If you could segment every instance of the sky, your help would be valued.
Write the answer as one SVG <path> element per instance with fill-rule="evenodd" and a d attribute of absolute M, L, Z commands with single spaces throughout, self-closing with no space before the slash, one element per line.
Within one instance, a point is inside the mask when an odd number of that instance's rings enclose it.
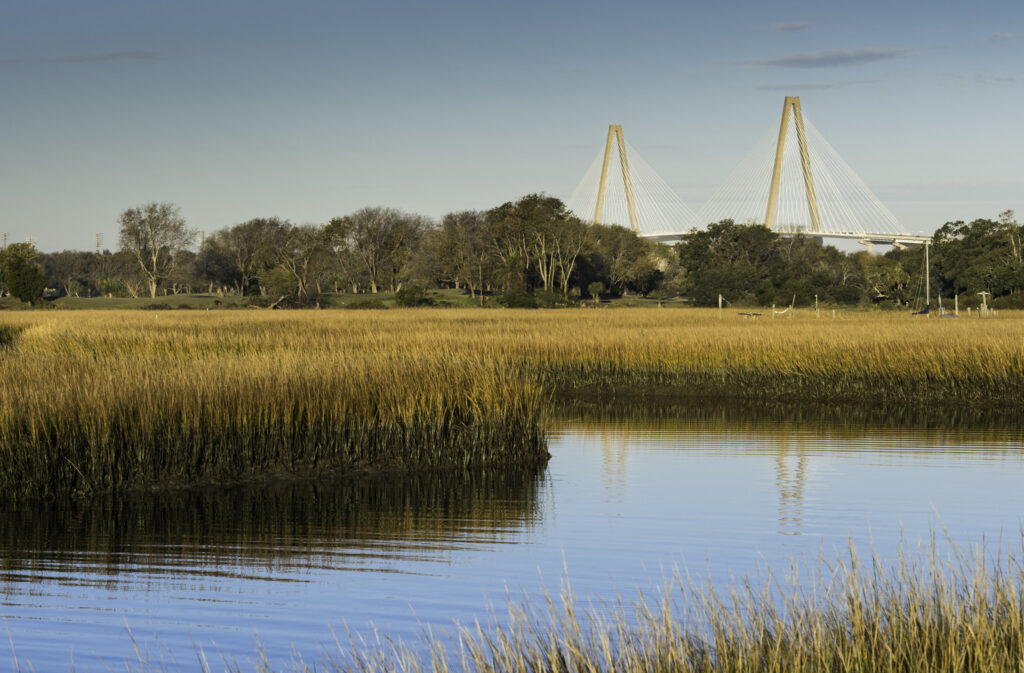
<path fill-rule="evenodd" d="M 5 4 L 0 15 L 0 227 L 12 243 L 32 238 L 41 250 L 92 249 L 100 232 L 105 248 L 116 249 L 120 212 L 151 201 L 174 202 L 193 229 L 209 232 L 256 217 L 279 216 L 297 223 L 324 222 L 366 206 L 389 206 L 438 218 L 448 211 L 489 208 L 536 191 L 567 199 L 603 145 L 609 124 L 622 124 L 627 141 L 690 206 L 697 211 L 768 129 L 777 128 L 785 95 L 800 95 L 805 115 L 911 233 L 929 233 L 946 221 L 992 217 L 1009 208 L 1024 214 L 1024 2 L 988 2 L 841 2 L 565 2 L 261 1 L 41 1 Z"/>

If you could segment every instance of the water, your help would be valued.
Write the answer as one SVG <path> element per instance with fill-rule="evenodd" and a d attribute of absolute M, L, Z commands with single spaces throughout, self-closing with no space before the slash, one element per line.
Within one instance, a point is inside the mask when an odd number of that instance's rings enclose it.
<path fill-rule="evenodd" d="M 380 632 L 414 642 L 423 631 L 487 616 L 489 605 L 500 609 L 507 600 L 559 592 L 568 576 L 575 595 L 606 601 L 658 585 L 675 568 L 685 568 L 721 587 L 765 566 L 784 570 L 792 559 L 835 558 L 850 540 L 891 560 L 903 537 L 912 544 L 943 528 L 957 542 L 1019 547 L 1024 508 L 1024 453 L 1019 430 L 963 429 L 913 419 L 884 423 L 847 414 L 787 416 L 741 409 L 688 410 L 676 408 L 638 415 L 614 409 L 569 414 L 552 437 L 550 465 L 538 474 L 496 474 L 369 480 L 353 483 L 296 483 L 105 502 L 13 507 L 0 516 L 0 610 L 22 666 L 48 671 L 99 671 L 137 660 L 132 639 L 146 657 L 191 671 L 199 648 L 214 662 L 223 657 L 249 667 L 261 645 L 272 661 L 319 660 L 324 649 L 334 651 L 334 634 Z M 0 654 L 0 671 L 14 668 L 14 657 L 6 647 Z"/>

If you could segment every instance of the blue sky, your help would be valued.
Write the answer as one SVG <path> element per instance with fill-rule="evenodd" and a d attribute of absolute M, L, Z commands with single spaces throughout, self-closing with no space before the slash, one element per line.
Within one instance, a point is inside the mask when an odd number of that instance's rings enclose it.
<path fill-rule="evenodd" d="M 32 236 L 43 250 L 92 248 L 97 231 L 115 248 L 120 211 L 153 200 L 175 202 L 193 228 L 210 231 L 258 216 L 281 216 L 297 222 L 321 222 L 367 205 L 389 205 L 435 217 L 452 210 L 490 207 L 536 190 L 567 198 L 602 145 L 608 123 L 622 123 L 627 140 L 692 207 L 698 208 L 764 133 L 777 124 L 784 95 L 800 95 L 808 118 L 911 231 L 931 231 L 949 219 L 992 217 L 1008 207 L 1024 212 L 1024 4 L 1017 2 L 632 2 L 190 2 L 42 2 L 6 4 L 0 15 L 0 226 L 13 242 Z"/>

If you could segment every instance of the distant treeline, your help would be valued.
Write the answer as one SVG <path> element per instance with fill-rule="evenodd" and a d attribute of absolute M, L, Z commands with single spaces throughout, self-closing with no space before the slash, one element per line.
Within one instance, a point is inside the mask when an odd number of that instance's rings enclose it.
<path fill-rule="evenodd" d="M 250 297 L 253 303 L 278 306 L 314 306 L 324 292 L 395 293 L 406 306 L 429 302 L 426 289 L 461 288 L 484 304 L 530 307 L 562 305 L 630 295 L 660 298 L 683 297 L 696 306 L 717 305 L 719 294 L 731 305 L 813 304 L 905 306 L 919 304 L 924 295 L 924 250 L 921 246 L 874 255 L 866 251 L 845 253 L 812 236 L 782 237 L 761 226 L 722 221 L 692 233 L 673 247 L 640 238 L 626 227 L 587 223 L 574 216 L 560 200 L 536 193 L 486 211 L 450 212 L 439 220 L 384 207 L 366 208 L 323 224 L 295 224 L 276 217 L 258 218 L 218 230 L 200 239 L 171 204 L 151 203 L 122 213 L 120 243 L 118 251 L 40 253 L 29 243 L 12 244 L 0 252 L 0 292 L 33 302 L 42 298 L 110 296 L 131 297 L 186 293 L 216 293 Z M 1011 210 L 996 219 L 947 223 L 936 232 L 930 249 L 932 297 L 959 295 L 962 306 L 976 305 L 983 290 L 993 306 L 1024 308 L 1023 226 L 1017 223 Z"/>

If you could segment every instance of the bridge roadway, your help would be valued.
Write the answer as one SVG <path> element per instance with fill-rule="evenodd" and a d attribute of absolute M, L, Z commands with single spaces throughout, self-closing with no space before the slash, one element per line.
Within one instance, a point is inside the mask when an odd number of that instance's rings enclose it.
<path fill-rule="evenodd" d="M 851 240 L 855 240 L 869 247 L 876 245 L 888 245 L 901 248 L 911 246 L 922 245 L 932 240 L 931 237 L 906 234 L 870 234 L 846 232 L 839 233 L 804 231 L 795 232 L 789 231 L 777 231 L 778 235 L 787 236 L 801 235 L 818 238 L 835 238 Z M 678 233 L 648 234 L 640 234 L 641 238 L 667 243 L 676 243 L 689 232 L 680 232 Z"/>

